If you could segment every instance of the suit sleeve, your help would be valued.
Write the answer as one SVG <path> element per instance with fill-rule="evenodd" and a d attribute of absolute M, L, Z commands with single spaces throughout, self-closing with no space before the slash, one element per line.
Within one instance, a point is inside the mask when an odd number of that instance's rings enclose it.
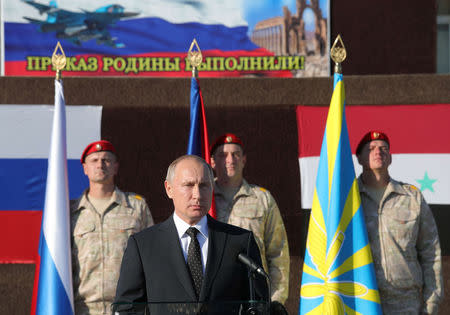
<path fill-rule="evenodd" d="M 140 255 L 138 246 L 135 237 L 132 235 L 129 239 L 122 261 L 119 279 L 118 281 L 114 303 L 133 303 L 146 302 L 146 292 L 145 279 L 142 262 Z"/>

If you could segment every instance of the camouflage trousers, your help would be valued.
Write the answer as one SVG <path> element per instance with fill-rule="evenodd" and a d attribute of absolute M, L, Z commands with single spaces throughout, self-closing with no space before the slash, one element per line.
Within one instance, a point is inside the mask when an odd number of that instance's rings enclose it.
<path fill-rule="evenodd" d="M 421 310 L 422 304 L 422 297 L 420 292 L 416 289 L 410 289 L 412 290 L 404 289 L 399 289 L 383 290 L 379 290 L 383 313 L 385 315 L 419 315 Z"/>
<path fill-rule="evenodd" d="M 110 306 L 112 302 L 94 302 L 90 303 L 80 302 L 75 302 L 75 315 L 108 315 L 112 314 L 111 310 L 111 306 Z"/>

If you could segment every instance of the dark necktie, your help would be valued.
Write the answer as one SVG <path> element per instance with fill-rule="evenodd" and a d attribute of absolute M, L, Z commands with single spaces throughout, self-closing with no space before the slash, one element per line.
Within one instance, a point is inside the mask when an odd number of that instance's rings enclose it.
<path fill-rule="evenodd" d="M 190 227 L 185 233 L 190 236 L 191 240 L 189 244 L 187 258 L 187 262 L 190 273 L 193 281 L 196 294 L 197 298 L 199 298 L 201 288 L 203 279 L 203 270 L 202 266 L 200 245 L 196 236 L 199 231 L 195 227 Z"/>

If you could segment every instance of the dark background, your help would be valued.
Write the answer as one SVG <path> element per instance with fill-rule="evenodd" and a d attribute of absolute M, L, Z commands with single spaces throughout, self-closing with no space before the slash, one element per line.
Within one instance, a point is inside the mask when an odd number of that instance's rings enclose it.
<path fill-rule="evenodd" d="M 287 306 L 291 314 L 296 314 L 298 306 L 302 261 L 309 211 L 301 210 L 297 131 L 295 105 L 328 106 L 331 98 L 332 78 L 292 79 L 253 79 L 200 79 L 205 103 L 210 140 L 227 131 L 231 131 L 241 136 L 247 153 L 247 163 L 244 174 L 248 181 L 269 189 L 277 200 L 287 229 L 291 258 L 290 293 Z M 163 181 L 168 165 L 172 160 L 186 152 L 189 124 L 189 101 L 190 79 L 112 78 L 65 78 L 64 83 L 66 105 L 103 105 L 102 126 L 102 137 L 111 141 L 119 152 L 120 164 L 118 184 L 123 190 L 138 192 L 146 197 L 156 222 L 162 221 L 172 213 L 172 207 L 164 192 Z M 347 105 L 420 104 L 449 103 L 450 75 L 411 74 L 407 75 L 344 76 Z M 0 265 L 0 314 L 29 314 L 33 283 L 34 265 Z M 54 95 L 53 78 L 23 78 L 5 77 L 0 80 L 0 104 L 52 104 Z M 446 283 L 450 280 L 447 271 L 450 267 L 450 233 L 446 227 L 450 214 L 450 206 L 440 206 L 432 205 L 439 229 L 444 258 L 444 275 Z M 442 309 L 450 305 L 449 297 Z"/>

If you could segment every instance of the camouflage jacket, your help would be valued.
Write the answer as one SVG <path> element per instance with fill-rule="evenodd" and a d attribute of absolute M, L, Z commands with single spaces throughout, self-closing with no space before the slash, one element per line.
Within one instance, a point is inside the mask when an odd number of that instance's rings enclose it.
<path fill-rule="evenodd" d="M 226 200 L 221 190 L 216 183 L 214 191 L 217 215 L 217 220 L 241 227 L 252 231 L 259 247 L 264 268 L 270 277 L 272 286 L 272 299 L 284 303 L 288 297 L 289 287 L 289 274 L 290 260 L 288 244 L 286 232 L 280 212 L 276 203 L 270 192 L 263 188 L 254 185 L 250 185 L 244 180 L 239 190 L 235 195 L 231 203 Z"/>
<path fill-rule="evenodd" d="M 431 211 L 419 190 L 414 186 L 396 181 L 391 179 L 378 206 L 362 182 L 360 177 L 358 181 L 368 234 L 372 251 L 375 269 L 384 314 L 407 314 L 407 305 L 417 305 L 415 310 L 411 310 L 414 315 L 420 311 L 429 314 L 437 314 L 439 304 L 443 296 L 443 283 L 441 269 L 441 253 L 437 228 Z"/>
<path fill-rule="evenodd" d="M 72 256 L 75 314 L 79 315 L 83 314 L 111 314 L 110 305 L 113 301 L 120 270 L 121 261 L 129 236 L 153 224 L 153 219 L 145 200 L 140 196 L 133 193 L 123 192 L 116 188 L 113 194 L 111 204 L 103 214 L 97 212 L 87 198 L 87 189 L 79 199 L 71 201 Z"/>

